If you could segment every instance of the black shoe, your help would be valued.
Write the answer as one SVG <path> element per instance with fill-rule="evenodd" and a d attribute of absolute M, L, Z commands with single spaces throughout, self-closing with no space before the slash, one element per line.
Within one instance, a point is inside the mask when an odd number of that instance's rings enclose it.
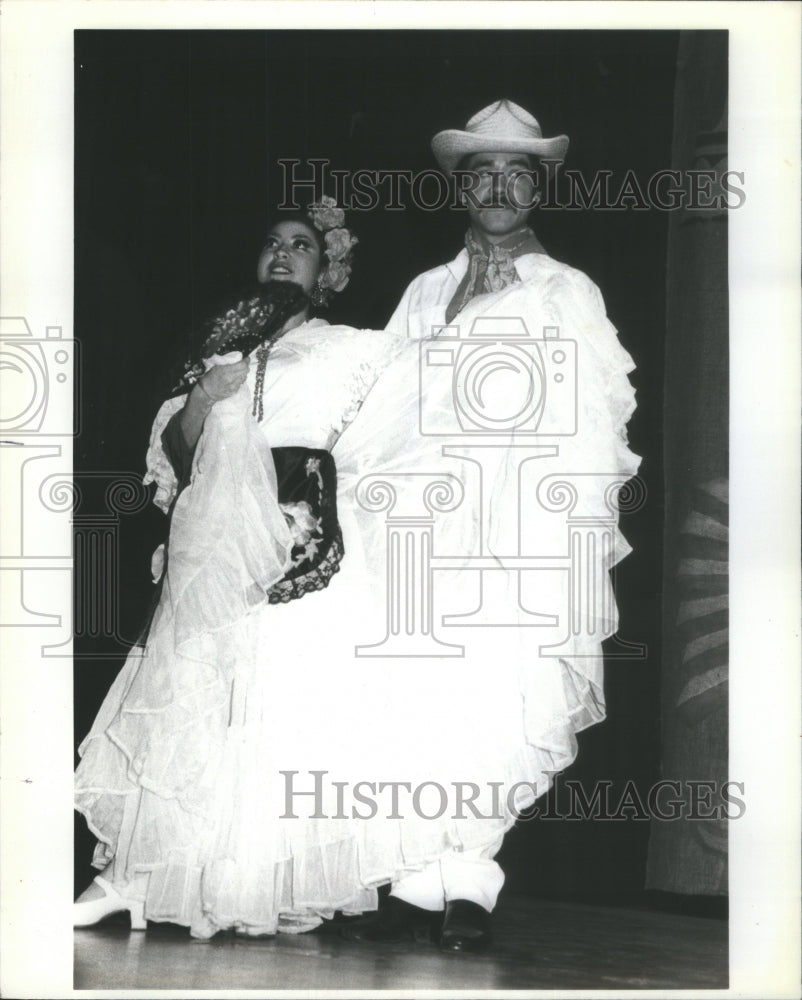
<path fill-rule="evenodd" d="M 437 940 L 437 932 L 442 919 L 442 913 L 421 908 L 407 902 L 398 897 L 390 895 L 383 902 L 377 914 L 342 928 L 342 936 L 348 940 L 353 940 L 374 942 L 425 941 Z"/>
<path fill-rule="evenodd" d="M 490 913 L 478 904 L 467 900 L 453 900 L 446 903 L 445 915 L 440 942 L 441 951 L 458 953 L 467 952 L 479 952 L 487 949 L 493 940 L 490 928 Z"/>

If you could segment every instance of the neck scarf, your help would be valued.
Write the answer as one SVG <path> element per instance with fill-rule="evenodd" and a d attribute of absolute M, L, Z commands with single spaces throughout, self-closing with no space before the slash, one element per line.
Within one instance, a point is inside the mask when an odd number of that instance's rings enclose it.
<path fill-rule="evenodd" d="M 465 236 L 465 244 L 469 254 L 468 268 L 446 310 L 446 322 L 450 323 L 472 298 L 478 295 L 501 290 L 520 280 L 513 263 L 516 259 L 529 253 L 545 253 L 544 249 L 530 228 L 522 227 L 497 244 L 490 244 L 483 235 L 478 235 L 470 228 Z"/>

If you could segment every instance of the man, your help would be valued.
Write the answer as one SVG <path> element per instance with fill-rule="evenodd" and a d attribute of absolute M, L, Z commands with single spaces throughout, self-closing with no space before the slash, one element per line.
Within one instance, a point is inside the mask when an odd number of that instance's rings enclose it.
<path fill-rule="evenodd" d="M 447 130 L 436 134 L 431 145 L 439 164 L 449 175 L 456 175 L 457 191 L 471 221 L 464 248 L 454 260 L 419 276 L 407 289 L 387 329 L 415 338 L 430 337 L 434 327 L 452 322 L 466 304 L 477 295 L 496 291 L 514 282 L 531 280 L 533 273 L 533 256 L 546 253 L 527 223 L 528 215 L 540 199 L 535 173 L 536 159 L 562 161 L 568 148 L 568 137 L 543 138 L 538 121 L 522 108 L 508 100 L 501 100 L 478 112 L 467 124 L 465 130 Z"/>
<path fill-rule="evenodd" d="M 599 400 L 589 421 L 580 410 L 578 433 L 573 435 L 545 420 L 540 433 L 569 434 L 548 452 L 574 471 L 633 474 L 638 465 L 626 447 L 625 424 L 635 405 L 626 374 L 633 366 L 606 319 L 599 290 L 585 275 L 549 257 L 526 222 L 539 198 L 536 177 L 537 160 L 562 161 L 568 145 L 568 137 L 543 138 L 536 118 L 510 100 L 500 100 L 478 112 L 462 130 L 449 130 L 436 134 L 431 145 L 440 166 L 453 177 L 470 222 L 464 247 L 453 261 L 420 275 L 410 284 L 387 327 L 394 335 L 437 343 L 438 335 L 453 336 L 461 321 L 467 330 L 475 317 L 519 316 L 536 338 L 547 319 L 582 348 L 589 331 L 593 342 L 578 361 L 579 378 L 585 378 L 584 400 Z M 504 831 L 496 828 L 479 847 L 445 849 L 438 859 L 395 880 L 376 918 L 350 930 L 349 936 L 370 940 L 399 940 L 437 924 L 438 914 L 443 916 L 438 942 L 444 951 L 480 951 L 491 942 L 490 917 L 505 877 L 494 857 L 501 845 Z M 590 638 L 573 636 L 565 659 L 539 658 L 536 641 L 519 648 L 542 672 L 532 670 L 522 689 L 528 745 L 535 745 L 545 776 L 537 779 L 537 796 L 545 792 L 554 774 L 569 764 L 576 752 L 575 732 L 604 718 L 600 636 L 590 627 Z M 593 571 L 602 576 L 628 549 L 620 543 L 606 565 Z M 493 630 L 494 642 L 506 643 L 513 629 Z M 541 459 L 531 465 L 545 471 L 566 469 Z M 479 741 L 483 730 L 481 707 L 472 722 Z M 519 588 L 519 574 L 487 573 L 498 578 L 505 575 Z M 531 615 L 520 606 L 516 589 L 513 614 Z M 442 705 L 443 721 L 453 716 L 453 705 Z"/>

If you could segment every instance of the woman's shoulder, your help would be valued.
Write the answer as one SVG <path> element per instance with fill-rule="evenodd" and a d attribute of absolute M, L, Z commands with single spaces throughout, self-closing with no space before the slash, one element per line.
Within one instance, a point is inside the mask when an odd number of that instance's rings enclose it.
<path fill-rule="evenodd" d="M 347 341 L 366 344 L 386 341 L 393 338 L 386 330 L 354 327 L 346 324 L 331 324 L 322 319 L 313 319 L 287 334 L 288 339 L 296 332 L 299 336 L 329 344 L 341 343 Z"/>
<path fill-rule="evenodd" d="M 316 319 L 303 324 L 286 334 L 281 340 L 287 348 L 308 352 L 329 364 L 337 364 L 350 368 L 366 363 L 372 364 L 393 355 L 398 348 L 398 339 L 392 332 L 385 330 L 363 329 L 341 324 L 330 324 L 324 320 Z"/>
<path fill-rule="evenodd" d="M 344 324 L 332 324 L 321 317 L 315 317 L 304 322 L 290 330 L 282 336 L 280 342 L 287 343 L 309 341 L 327 342 L 335 338 L 340 338 L 374 331 L 366 331 Z"/>

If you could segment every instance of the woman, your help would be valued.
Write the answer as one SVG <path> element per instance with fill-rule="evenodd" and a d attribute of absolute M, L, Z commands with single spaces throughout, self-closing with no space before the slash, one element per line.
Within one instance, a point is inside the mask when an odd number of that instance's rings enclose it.
<path fill-rule="evenodd" d="M 566 282 L 546 282 L 538 293 L 520 284 L 473 300 L 459 314 L 465 329 L 486 316 L 528 316 L 534 330 L 557 327 L 577 351 L 578 433 L 566 435 L 559 412 L 545 408 L 536 440 L 510 431 L 470 442 L 455 423 L 455 392 L 461 391 L 457 348 L 436 338 L 403 343 L 389 336 L 295 321 L 262 359 L 263 381 L 237 363 L 202 376 L 200 388 L 164 406 L 154 429 L 148 466 L 158 485 L 157 502 L 169 510 L 187 462 L 178 454 L 196 442 L 189 485 L 174 501 L 165 588 L 143 658 L 131 659 L 113 687 L 86 742 L 78 779 L 78 804 L 101 841 L 95 863 L 113 865 L 77 905 L 84 926 L 115 910 L 128 909 L 139 926 L 147 919 L 178 922 L 203 939 L 226 927 L 250 934 L 307 931 L 333 915 L 377 909 L 377 886 L 413 878 L 434 862 L 491 859 L 505 832 L 576 756 L 576 732 L 604 718 L 600 641 L 616 629 L 608 571 L 628 550 L 615 533 L 610 483 L 634 475 L 638 463 L 626 446 L 625 426 L 635 402 L 626 374 L 633 367 L 601 310 L 580 305 Z M 329 586 L 303 588 L 304 598 L 276 606 L 269 601 L 286 582 L 287 556 L 313 540 L 297 517 L 287 530 L 271 447 L 331 448 L 337 468 L 337 511 L 346 557 Z M 584 491 L 576 511 L 580 532 L 604 527 L 589 574 L 598 599 L 578 625 L 567 612 L 577 584 L 568 550 L 571 511 L 565 473 L 578 474 Z M 282 283 L 301 277 L 304 292 L 314 288 L 308 247 L 283 244 L 315 233 L 275 227 L 260 273 Z M 504 565 L 515 556 L 533 557 L 525 573 Z"/>
<path fill-rule="evenodd" d="M 268 294 L 247 297 L 212 323 L 200 363 L 187 366 L 183 392 L 163 405 L 153 427 L 146 480 L 157 483 L 155 502 L 171 516 L 169 559 L 157 552 L 153 575 L 162 574 L 163 589 L 144 650 L 135 650 L 114 683 L 81 750 L 76 802 L 99 840 L 94 863 L 104 870 L 75 904 L 75 926 L 91 925 L 108 913 L 129 909 L 133 927 L 143 927 L 145 918 L 186 923 L 199 938 L 233 926 L 250 933 L 275 933 L 279 906 L 273 903 L 276 848 L 267 829 L 273 814 L 258 798 L 279 777 L 271 767 L 269 720 L 281 695 L 280 678 L 268 676 L 282 648 L 273 624 L 286 617 L 294 599 L 325 590 L 343 555 L 336 513 L 336 481 L 329 451 L 396 347 L 389 335 L 329 325 L 309 312 L 348 284 L 354 240 L 333 200 L 324 198 L 303 216 L 289 217 L 272 226 L 256 272 Z M 288 629 L 310 629 L 315 610 L 290 620 Z"/>

